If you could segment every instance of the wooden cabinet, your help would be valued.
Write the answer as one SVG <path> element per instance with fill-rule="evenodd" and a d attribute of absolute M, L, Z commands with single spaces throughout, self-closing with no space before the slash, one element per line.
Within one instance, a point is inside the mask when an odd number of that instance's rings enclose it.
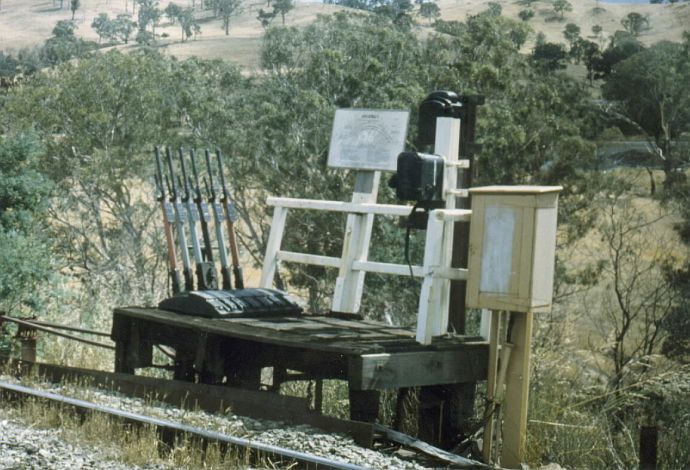
<path fill-rule="evenodd" d="M 562 188 L 558 186 L 489 186 L 470 189 L 472 208 L 472 215 L 470 228 L 468 277 L 466 307 L 525 312 L 539 312 L 548 311 L 551 309 L 555 255 L 558 194 Z"/>

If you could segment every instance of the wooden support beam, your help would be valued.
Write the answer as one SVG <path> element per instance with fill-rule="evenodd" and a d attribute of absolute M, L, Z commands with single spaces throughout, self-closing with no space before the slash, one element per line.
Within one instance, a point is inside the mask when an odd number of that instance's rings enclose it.
<path fill-rule="evenodd" d="M 498 371 L 498 363 L 499 331 L 501 312 L 495 311 L 491 311 L 491 320 L 489 346 L 488 365 L 487 392 L 487 400 L 490 405 L 488 411 L 489 415 L 485 416 L 486 423 L 484 428 L 483 441 L 483 457 L 485 462 L 493 462 L 492 453 L 495 424 L 494 408 L 496 392 L 496 386 Z"/>
<path fill-rule="evenodd" d="M 511 358 L 507 365 L 506 386 L 504 408 L 503 439 L 502 443 L 501 464 L 508 468 L 519 468 L 524 460 L 524 453 L 528 405 L 530 370 L 530 355 L 533 321 L 533 313 L 512 312 L 512 331 L 509 340 L 513 346 Z"/>
<path fill-rule="evenodd" d="M 278 263 L 277 254 L 280 248 L 285 227 L 287 214 L 287 210 L 285 207 L 275 206 L 269 238 L 267 243 L 263 266 L 259 286 L 263 288 L 272 288 L 273 282 Z"/>
<path fill-rule="evenodd" d="M 331 309 L 337 312 L 358 313 L 360 307 L 365 276 L 366 272 L 353 269 L 353 262 L 358 261 L 367 261 L 374 218 L 374 214 L 352 214 L 348 215 L 340 267 L 338 276 L 336 280 Z M 355 188 L 352 199 L 352 204 L 375 204 L 380 180 L 380 171 L 358 171 L 355 176 Z"/>
<path fill-rule="evenodd" d="M 407 205 L 376 204 L 372 202 L 347 202 L 320 200 L 273 197 L 267 198 L 267 205 L 272 206 L 293 209 L 318 210 L 344 213 L 386 215 L 393 216 L 408 216 L 414 206 Z"/>
<path fill-rule="evenodd" d="M 488 360 L 488 344 L 484 342 L 467 343 L 466 347 L 460 350 L 444 351 L 425 351 L 398 353 L 368 354 L 352 357 L 348 366 L 351 388 L 359 390 L 369 390 L 431 385 L 475 382 L 486 379 L 487 375 L 486 365 Z"/>

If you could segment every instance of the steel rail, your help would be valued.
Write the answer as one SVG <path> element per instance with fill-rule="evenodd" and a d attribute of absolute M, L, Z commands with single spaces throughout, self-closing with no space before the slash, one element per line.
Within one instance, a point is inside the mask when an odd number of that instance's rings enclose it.
<path fill-rule="evenodd" d="M 190 436 L 199 439 L 204 444 L 217 444 L 245 448 L 259 453 L 273 456 L 283 460 L 299 462 L 301 468 L 318 470 L 322 469 L 345 470 L 365 470 L 366 467 L 337 461 L 297 451 L 212 431 L 205 430 L 184 424 L 117 409 L 61 395 L 3 381 L 0 381 L 0 389 L 15 396 L 24 397 L 32 397 L 38 399 L 57 403 L 71 407 L 80 412 L 87 412 L 98 413 L 114 417 L 123 421 L 140 425 L 152 426 L 166 437 Z"/>

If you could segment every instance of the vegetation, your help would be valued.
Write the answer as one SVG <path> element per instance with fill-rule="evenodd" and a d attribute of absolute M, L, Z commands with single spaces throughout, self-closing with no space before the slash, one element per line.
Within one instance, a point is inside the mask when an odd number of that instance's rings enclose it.
<path fill-rule="evenodd" d="M 289 13 L 292 3 L 275 1 L 258 19 L 266 26 L 259 73 L 250 74 L 224 62 L 193 59 L 180 61 L 144 47 L 131 52 L 94 52 L 98 45 L 75 38 L 73 22 L 59 22 L 43 47 L 17 55 L 0 54 L 0 75 L 26 74 L 23 84 L 1 92 L 0 101 L 0 310 L 42 314 L 62 303 L 81 324 L 107 324 L 112 304 L 154 304 L 166 291 L 164 248 L 151 186 L 151 149 L 154 144 L 199 148 L 217 146 L 228 156 L 231 187 L 241 220 L 243 252 L 259 265 L 267 241 L 270 219 L 262 202 L 269 195 L 344 200 L 351 195 L 351 174 L 325 168 L 332 115 L 338 107 L 415 108 L 430 90 L 443 89 L 486 95 L 476 131 L 484 147 L 474 169 L 476 184 L 562 184 L 555 310 L 538 321 L 528 444 L 531 463 L 554 461 L 571 467 L 631 467 L 637 464 L 636 448 L 628 442 L 642 424 L 664 422 L 662 466 L 672 469 L 690 465 L 683 439 L 687 437 L 690 279 L 690 184 L 687 179 L 690 124 L 690 33 L 682 43 L 662 42 L 645 48 L 636 37 L 644 31 L 630 21 L 604 45 L 601 27 L 594 27 L 589 41 L 575 23 L 566 23 L 563 35 L 570 48 L 538 38 L 530 55 L 522 53 L 532 33 L 528 23 L 505 18 L 498 2 L 462 22 L 435 20 L 434 32 L 423 38 L 412 29 L 414 5 L 406 0 L 386 3 L 347 2 L 379 14 L 342 13 L 320 17 L 306 28 L 271 26 L 272 18 Z M 418 292 L 416 280 L 368 276 L 362 312 L 368 317 L 406 325 L 414 322 Z M 318 214 L 289 221 L 285 249 L 338 256 L 344 228 L 343 220 Z M 326 310 L 335 273 L 324 268 L 284 269 L 276 279 L 277 285 L 304 293 L 313 312 Z M 648 141 L 654 152 L 643 159 L 647 168 L 603 171 L 595 146 L 609 135 Z M 181 28 L 183 41 L 194 35 L 194 12 L 171 4 L 163 11 L 152 0 L 138 0 L 137 41 L 148 44 L 156 39 L 155 27 L 163 13 Z M 371 258 L 402 263 L 403 235 L 393 219 L 375 224 Z M 101 15 L 91 23 L 103 43 L 127 42 L 135 27 L 131 17 Z M 226 35 L 239 5 L 210 0 L 203 4 L 221 19 Z M 562 72 L 568 61 L 584 63 L 589 80 L 575 80 Z M 412 236 L 412 262 L 419 262 L 423 233 Z M 434 9 L 420 4 L 419 15 L 432 22 Z M 570 3 L 554 2 L 553 8 L 563 19 Z M 416 117 L 413 111 L 408 145 L 414 146 Z M 379 200 L 393 201 L 393 195 L 383 183 Z"/>

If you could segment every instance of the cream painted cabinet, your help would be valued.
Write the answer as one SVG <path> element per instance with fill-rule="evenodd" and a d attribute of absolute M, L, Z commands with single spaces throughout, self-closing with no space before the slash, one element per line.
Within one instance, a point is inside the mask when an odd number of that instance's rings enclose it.
<path fill-rule="evenodd" d="M 470 232 L 468 278 L 466 303 L 467 307 L 526 312 L 543 312 L 551 309 L 554 270 L 558 195 L 562 188 L 558 186 L 490 186 L 470 189 L 472 201 L 472 214 Z"/>

